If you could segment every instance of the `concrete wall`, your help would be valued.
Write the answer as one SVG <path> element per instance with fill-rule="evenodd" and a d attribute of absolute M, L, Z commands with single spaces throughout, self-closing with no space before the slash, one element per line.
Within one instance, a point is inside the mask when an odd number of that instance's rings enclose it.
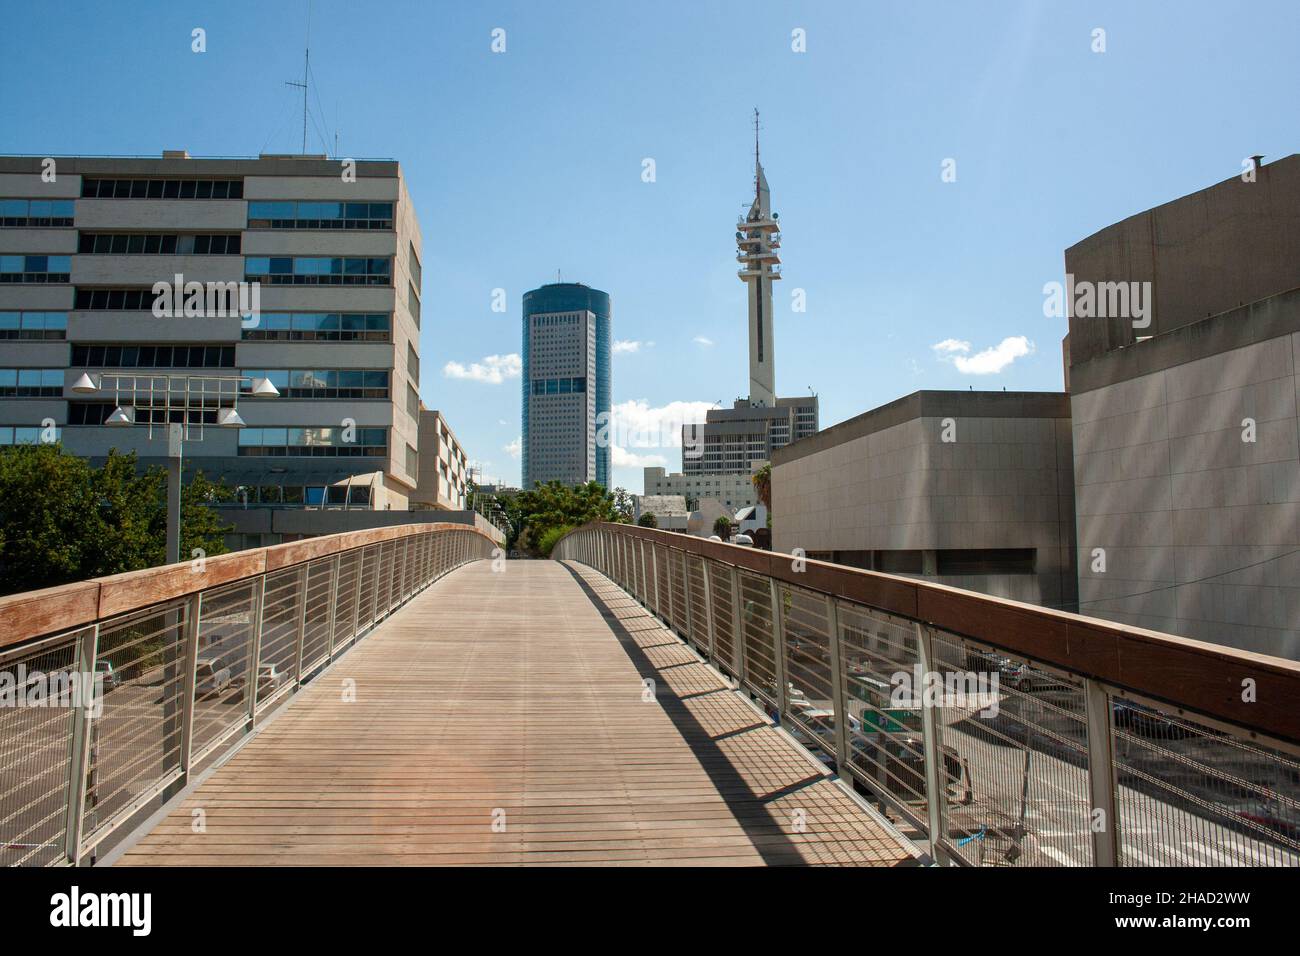
<path fill-rule="evenodd" d="M 1300 402 L 1300 333 L 1291 333 L 1116 382 L 1072 397 L 1078 525 L 1079 596 L 1083 613 L 1273 655 L 1300 660 L 1300 458 L 1297 407 Z M 1255 442 L 1243 441 L 1243 419 L 1255 419 Z M 1094 549 L 1104 550 L 1105 571 L 1098 570 Z"/>
<path fill-rule="evenodd" d="M 1072 605 L 1074 590 L 1070 428 L 1064 396 L 1002 393 L 921 392 L 775 452 L 773 466 L 773 549 L 787 553 L 798 546 L 807 552 L 1037 549 L 1035 573 L 942 577 L 943 583 L 1052 606 Z M 956 441 L 942 441 L 945 420 L 953 419 Z"/>
<path fill-rule="evenodd" d="M 1069 325 L 1071 360 L 1077 366 L 1103 352 L 1133 343 L 1136 335 L 1158 335 L 1290 289 L 1300 287 L 1300 155 L 1292 155 L 1261 166 L 1253 183 L 1242 182 L 1239 176 L 1123 220 L 1080 241 L 1065 252 L 1065 269 L 1079 281 L 1151 281 L 1155 307 L 1150 327 L 1135 330 L 1130 319 L 1071 318 Z"/>

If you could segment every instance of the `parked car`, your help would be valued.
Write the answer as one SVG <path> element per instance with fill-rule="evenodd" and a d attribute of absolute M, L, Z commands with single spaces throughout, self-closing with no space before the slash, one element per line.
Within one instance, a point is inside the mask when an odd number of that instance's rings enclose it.
<path fill-rule="evenodd" d="M 230 668 L 224 665 L 220 658 L 213 657 L 198 660 L 196 666 L 195 699 L 202 699 L 218 696 L 231 687 L 233 682 Z"/>
<path fill-rule="evenodd" d="M 258 698 L 266 697 L 275 691 L 284 683 L 285 677 L 284 673 L 274 664 L 267 663 L 259 665 L 258 684 Z"/>
<path fill-rule="evenodd" d="M 102 682 L 104 693 L 121 685 L 122 681 L 119 673 L 115 671 L 111 662 L 106 660 L 96 661 L 96 675 Z"/>

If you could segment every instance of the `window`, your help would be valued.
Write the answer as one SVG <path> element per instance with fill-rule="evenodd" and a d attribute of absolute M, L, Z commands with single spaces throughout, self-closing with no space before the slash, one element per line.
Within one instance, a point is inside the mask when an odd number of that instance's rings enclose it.
<path fill-rule="evenodd" d="M 85 198 L 138 199 L 243 199 L 243 179 L 117 179 L 83 178 L 81 196 Z"/>
<path fill-rule="evenodd" d="M 78 288 L 75 292 L 74 309 L 78 311 L 151 311 L 157 297 L 151 289 L 131 288 L 116 288 L 88 289 Z"/>
<path fill-rule="evenodd" d="M 417 479 L 418 475 L 418 454 L 415 448 L 408 444 L 405 447 L 405 469 L 408 475 L 413 479 Z"/>
<path fill-rule="evenodd" d="M 0 282 L 32 284 L 49 283 L 66 283 L 70 281 L 70 255 L 0 255 Z"/>
<path fill-rule="evenodd" d="M 937 575 L 1033 574 L 1036 555 L 1036 549 L 962 549 L 958 550 L 938 550 L 936 556 Z"/>
<path fill-rule="evenodd" d="M 418 329 L 420 326 L 420 299 L 416 293 L 415 286 L 408 283 L 408 310 L 412 316 Z"/>
<path fill-rule="evenodd" d="M 192 397 L 190 409 L 167 407 L 164 399 L 147 399 L 143 393 L 136 393 L 134 404 L 136 422 L 142 424 L 188 423 L 194 425 L 216 425 L 219 408 L 230 403 L 221 401 L 215 397 L 204 400 L 201 405 Z M 115 408 L 117 403 L 92 401 L 86 402 L 70 401 L 68 411 L 68 425 L 73 426 L 101 426 Z"/>
<path fill-rule="evenodd" d="M 386 313 L 264 313 L 260 315 L 257 326 L 242 329 L 242 339 L 249 340 L 320 341 L 390 341 L 390 315 Z"/>
<path fill-rule="evenodd" d="M 241 253 L 241 237 L 238 233 L 228 234 L 184 234 L 172 233 L 150 234 L 119 234 L 82 232 L 79 236 L 78 252 L 82 254 L 147 255 L 236 255 Z"/>
<path fill-rule="evenodd" d="M 235 347 L 208 345 L 86 345 L 74 344 L 71 348 L 70 366 L 78 368 L 233 368 Z"/>
<path fill-rule="evenodd" d="M 418 422 L 419 416 L 419 407 L 420 401 L 418 391 L 408 383 L 407 390 L 407 395 L 406 410 L 409 417 Z"/>
<path fill-rule="evenodd" d="M 385 399 L 389 397 L 389 374 L 388 370 L 335 369 L 313 370 L 284 370 L 280 369 L 254 370 L 245 369 L 242 373 L 247 378 L 268 378 L 284 398 L 313 399 Z"/>
<path fill-rule="evenodd" d="M 248 229 L 304 229 L 389 230 L 393 228 L 394 203 L 390 202 L 375 203 L 303 201 L 250 201 L 248 205 Z"/>
<path fill-rule="evenodd" d="M 418 355 L 412 344 L 408 342 L 407 355 L 407 370 L 409 379 L 418 386 L 420 380 L 419 373 L 419 360 Z"/>
<path fill-rule="evenodd" d="M 391 260 L 387 258 L 333 257 L 245 257 L 245 279 L 251 281 L 257 281 L 272 285 L 391 285 Z"/>
<path fill-rule="evenodd" d="M 27 227 L 72 227 L 74 220 L 74 200 L 48 200 L 0 199 L 0 228 Z"/>
<path fill-rule="evenodd" d="M 242 428 L 238 437 L 240 456 L 341 457 L 387 457 L 387 429 L 371 427 L 348 429 L 334 426 L 297 428 Z M 308 503 L 319 503 L 310 500 L 313 489 L 308 488 Z"/>
<path fill-rule="evenodd" d="M 48 397 L 61 398 L 63 394 L 64 373 L 63 369 L 0 369 L 0 397 Z"/>
<path fill-rule="evenodd" d="M 0 426 L 0 446 L 52 443 L 60 442 L 62 438 L 62 429 L 57 427 L 52 430 L 52 437 L 47 441 L 47 430 L 39 426 Z"/>
<path fill-rule="evenodd" d="M 0 312 L 0 339 L 53 339 L 60 340 L 66 338 L 67 312 L 14 311 L 12 312 Z"/>
<path fill-rule="evenodd" d="M 422 290 L 422 268 L 419 260 L 416 255 L 413 242 L 409 244 L 408 253 L 408 262 L 412 283 L 416 291 Z"/>

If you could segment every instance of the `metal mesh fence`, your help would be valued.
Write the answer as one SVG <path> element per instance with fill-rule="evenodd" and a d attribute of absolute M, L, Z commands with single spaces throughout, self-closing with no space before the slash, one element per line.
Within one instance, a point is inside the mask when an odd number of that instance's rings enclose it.
<path fill-rule="evenodd" d="M 739 573 L 740 597 L 741 644 L 743 652 L 743 682 L 758 696 L 772 706 L 777 706 L 779 701 L 776 661 L 776 643 L 773 627 L 773 612 L 769 580 L 743 571 Z"/>

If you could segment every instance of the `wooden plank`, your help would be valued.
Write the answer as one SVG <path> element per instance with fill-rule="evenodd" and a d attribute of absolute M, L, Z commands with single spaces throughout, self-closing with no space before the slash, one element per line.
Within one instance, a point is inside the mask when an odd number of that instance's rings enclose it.
<path fill-rule="evenodd" d="M 497 574 L 485 560 L 452 572 L 394 615 L 330 671 L 313 682 L 268 726 L 120 859 L 122 865 L 896 865 L 916 855 L 726 686 L 726 682 L 600 574 L 551 562 L 510 562 Z M 204 809 L 206 832 L 193 833 L 192 810 Z"/>

